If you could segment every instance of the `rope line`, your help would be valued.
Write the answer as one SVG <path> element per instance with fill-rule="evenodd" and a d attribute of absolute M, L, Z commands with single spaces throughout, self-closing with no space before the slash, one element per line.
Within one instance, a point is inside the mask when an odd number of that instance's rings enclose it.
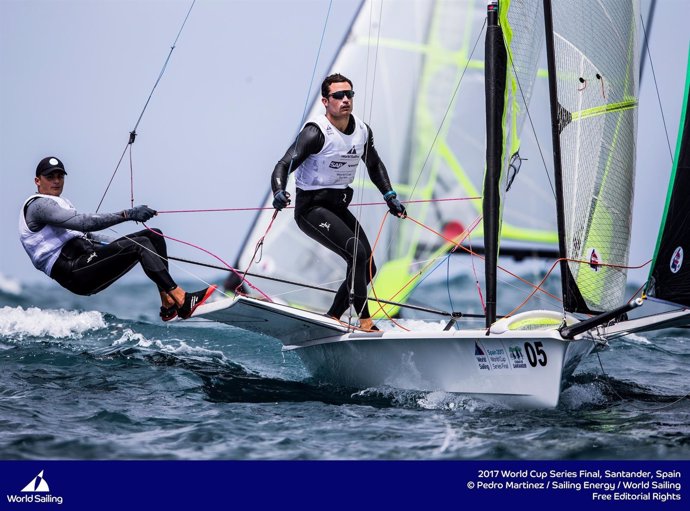
<path fill-rule="evenodd" d="M 634 403 L 629 403 L 632 407 L 638 410 L 648 412 L 654 412 L 667 409 L 690 397 L 690 393 L 688 393 L 670 402 L 658 407 L 643 407 L 639 406 Z M 613 379 L 606 373 L 599 353 L 597 351 L 596 355 L 603 375 L 607 380 Z M 626 400 L 613 386 L 610 381 L 606 381 L 610 390 L 622 401 Z"/>
<path fill-rule="evenodd" d="M 154 230 L 143 224 L 146 229 L 162 237 L 197 249 L 211 256 L 219 261 L 227 267 L 231 271 L 240 277 L 240 273 L 228 263 L 215 254 L 204 248 L 189 242 L 178 239 L 168 235 L 163 234 Z M 248 281 L 244 280 L 249 286 L 257 292 L 265 299 L 270 302 L 272 302 L 271 298 L 258 288 Z"/>
<path fill-rule="evenodd" d="M 641 23 L 645 37 L 645 46 L 652 73 L 655 89 L 658 101 L 668 148 L 671 161 L 673 165 L 674 159 L 673 153 L 672 151 L 665 118 L 660 96 L 658 85 L 654 68 L 653 61 L 649 47 L 649 43 L 644 22 L 641 14 L 640 16 Z"/>
<path fill-rule="evenodd" d="M 250 211 L 273 210 L 273 206 L 268 206 L 264 207 L 223 208 L 191 209 L 165 210 L 157 210 L 157 214 L 201 213 L 218 212 L 233 212 Z M 421 199 L 413 200 L 400 201 L 405 204 L 442 202 L 476 200 L 480 200 L 482 197 L 462 197 L 458 198 Z M 360 206 L 377 206 L 386 205 L 386 202 L 368 202 L 364 203 L 354 203 L 350 204 L 351 207 Z M 294 209 L 294 206 L 288 206 L 283 209 Z"/>
<path fill-rule="evenodd" d="M 131 147 L 135 140 L 138 126 L 142 119 L 155 90 L 156 89 L 164 74 L 178 40 L 183 30 L 195 4 L 196 0 L 193 0 L 189 8 L 160 72 L 154 84 L 135 124 L 134 128 L 129 134 L 129 138 L 127 143 L 116 166 L 96 209 L 96 213 L 99 211 L 105 198 L 116 175 L 123 159 L 129 147 L 130 150 L 130 177 L 131 195 L 130 199 L 133 207 L 134 196 L 133 187 L 133 174 L 131 158 Z"/>

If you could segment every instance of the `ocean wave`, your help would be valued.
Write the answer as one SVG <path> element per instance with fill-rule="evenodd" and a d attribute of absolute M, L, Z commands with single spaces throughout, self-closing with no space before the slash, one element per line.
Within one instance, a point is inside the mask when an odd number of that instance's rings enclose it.
<path fill-rule="evenodd" d="M 120 337 L 112 342 L 111 346 L 116 348 L 120 346 L 137 347 L 180 356 L 207 358 L 223 360 L 225 357 L 222 351 L 216 350 L 211 350 L 203 347 L 190 345 L 185 340 L 172 338 L 164 340 L 156 339 L 149 339 L 142 334 L 126 327 Z"/>
<path fill-rule="evenodd" d="M 21 340 L 28 337 L 49 337 L 55 339 L 77 338 L 88 332 L 98 330 L 106 327 L 106 322 L 102 313 L 95 311 L 78 312 L 61 309 L 52 309 L 46 310 L 35 307 L 25 309 L 20 306 L 14 307 L 5 306 L 0 309 L 0 335 L 7 339 Z"/>

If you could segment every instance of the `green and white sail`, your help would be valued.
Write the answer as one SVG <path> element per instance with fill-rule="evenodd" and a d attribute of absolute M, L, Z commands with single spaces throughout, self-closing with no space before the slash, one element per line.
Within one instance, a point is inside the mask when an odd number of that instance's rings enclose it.
<path fill-rule="evenodd" d="M 328 72 L 340 72 L 353 80 L 356 92 L 354 112 L 372 127 L 377 147 L 401 201 L 415 201 L 407 205 L 411 217 L 448 237 L 482 246 L 481 222 L 468 241 L 464 230 L 481 221 L 481 199 L 485 157 L 484 134 L 484 50 L 481 41 L 486 5 L 484 0 L 374 0 L 364 2 L 338 55 Z M 380 194 L 371 183 L 362 164 L 352 188 L 356 189 L 353 204 L 379 203 L 375 206 L 350 206 L 373 244 L 385 217 L 385 225 L 373 255 L 379 269 L 373 288 L 376 297 L 401 302 L 414 287 L 414 278 L 438 256 L 446 253 L 450 245 L 437 235 L 408 220 L 401 221 L 390 216 Z M 540 1 L 503 1 L 502 22 L 511 60 L 506 98 L 504 167 L 509 170 L 511 159 L 521 146 L 519 134 L 534 81 L 544 28 L 533 20 L 542 18 Z M 337 287 L 346 274 L 342 259 L 315 243 L 298 229 L 289 209 L 279 214 L 264 243 L 260 261 L 252 265 L 252 271 L 319 286 Z M 503 239 L 504 243 L 556 245 L 557 239 L 553 197 L 536 149 L 531 153 L 520 150 L 522 157 L 531 156 L 533 165 L 524 164 L 519 176 L 513 181 L 509 200 L 504 208 Z M 255 281 L 267 294 L 316 310 L 326 310 L 332 297 L 321 292 L 272 282 Z M 256 241 L 264 234 L 274 212 L 269 210 L 260 214 L 237 264 L 242 271 L 249 265 Z M 318 97 L 310 115 L 323 115 L 324 109 Z M 291 141 L 287 140 L 275 149 L 276 159 Z M 294 194 L 294 176 L 289 177 L 289 191 Z"/>
<path fill-rule="evenodd" d="M 565 310 L 580 312 L 607 311 L 624 303 L 631 228 L 633 188 L 635 169 L 639 53 L 637 29 L 639 9 L 637 0 L 545 0 L 551 93 L 556 180 L 559 195 L 559 228 L 562 256 L 567 259 L 561 266 Z"/>

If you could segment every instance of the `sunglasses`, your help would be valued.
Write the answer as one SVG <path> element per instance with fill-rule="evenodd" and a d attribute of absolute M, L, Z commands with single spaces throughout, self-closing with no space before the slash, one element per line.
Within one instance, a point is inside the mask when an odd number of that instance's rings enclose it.
<path fill-rule="evenodd" d="M 333 97 L 334 99 L 341 100 L 345 97 L 349 98 L 347 99 L 352 99 L 355 94 L 356 93 L 352 90 L 342 90 L 344 91 L 339 91 L 329 94 L 328 97 Z"/>

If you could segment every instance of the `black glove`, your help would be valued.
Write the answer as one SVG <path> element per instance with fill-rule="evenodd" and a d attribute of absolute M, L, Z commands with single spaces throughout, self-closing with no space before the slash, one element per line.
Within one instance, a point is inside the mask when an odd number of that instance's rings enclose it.
<path fill-rule="evenodd" d="M 134 221 L 139 222 L 145 222 L 149 220 L 154 216 L 157 215 L 157 211 L 154 210 L 145 205 L 140 205 L 128 210 L 124 210 L 122 213 L 125 219 Z"/>
<path fill-rule="evenodd" d="M 280 211 L 291 203 L 290 196 L 289 192 L 284 190 L 280 190 L 274 194 L 273 206 L 276 210 Z"/>
<path fill-rule="evenodd" d="M 407 214 L 404 206 L 397 198 L 397 194 L 394 192 L 388 192 L 384 197 L 388 206 L 389 210 L 392 215 L 402 218 L 406 218 Z"/>

